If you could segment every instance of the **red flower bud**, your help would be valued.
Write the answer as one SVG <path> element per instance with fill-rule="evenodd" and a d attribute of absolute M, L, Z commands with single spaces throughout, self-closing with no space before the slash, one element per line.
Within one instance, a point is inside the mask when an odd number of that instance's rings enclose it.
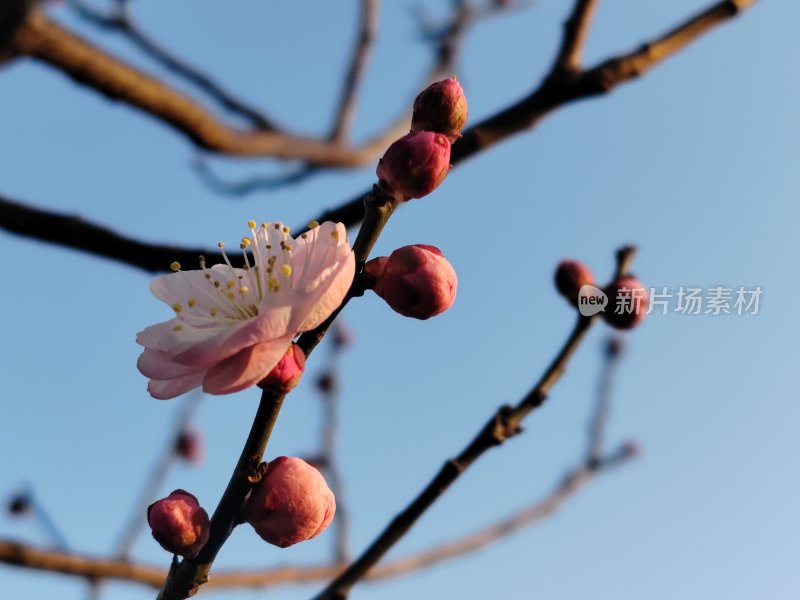
<path fill-rule="evenodd" d="M 297 344 L 292 343 L 284 355 L 277 364 L 263 380 L 258 383 L 258 386 L 263 389 L 268 389 L 280 394 L 284 394 L 288 393 L 298 385 L 304 371 L 305 361 L 305 356 L 303 352 Z"/>
<path fill-rule="evenodd" d="M 397 201 L 405 201 L 412 198 L 420 198 L 432 192 L 445 178 L 450 168 L 450 143 L 444 135 L 427 131 L 414 131 L 394 142 L 379 161 L 377 171 L 379 186 L 383 192 L 394 197 Z"/>
<path fill-rule="evenodd" d="M 204 448 L 202 432 L 195 429 L 184 429 L 177 437 L 175 443 L 175 453 L 181 458 L 192 463 L 202 463 L 204 456 Z"/>
<path fill-rule="evenodd" d="M 366 283 L 389 304 L 391 308 L 402 315 L 419 319 L 427 319 L 446 311 L 454 302 L 457 290 L 457 276 L 452 266 L 444 257 L 439 249 L 433 246 L 418 244 L 397 249 L 388 257 L 381 257 L 371 260 L 365 265 Z"/>
<path fill-rule="evenodd" d="M 269 543 L 282 548 L 316 537 L 331 523 L 335 512 L 335 498 L 319 471 L 299 458 L 282 456 L 269 463 L 267 471 L 246 499 L 241 510 L 242 519 L 251 524 L 260 537 Z"/>
<path fill-rule="evenodd" d="M 631 329 L 644 319 L 649 306 L 649 296 L 647 288 L 634 276 L 623 276 L 618 278 L 606 287 L 605 291 L 609 301 L 608 305 L 602 314 L 607 323 L 613 328 L 626 330 Z"/>
<path fill-rule="evenodd" d="M 411 131 L 431 131 L 444 134 L 452 144 L 461 137 L 461 133 L 467 121 L 467 101 L 462 87 L 454 76 L 448 79 L 434 83 L 419 94 L 414 102 Z"/>
<path fill-rule="evenodd" d="M 166 498 L 157 501 L 149 506 L 147 510 L 147 518 L 153 536 L 165 550 L 189 558 L 196 556 L 208 540 L 210 529 L 209 517 L 204 509 L 200 507 L 197 498 L 188 492 L 179 489 L 174 491 Z"/>
<path fill-rule="evenodd" d="M 584 264 L 578 261 L 570 260 L 563 260 L 558 264 L 555 274 L 555 285 L 559 292 L 573 307 L 577 307 L 579 292 L 582 286 L 586 285 L 593 284 L 594 280 L 593 272 Z"/>

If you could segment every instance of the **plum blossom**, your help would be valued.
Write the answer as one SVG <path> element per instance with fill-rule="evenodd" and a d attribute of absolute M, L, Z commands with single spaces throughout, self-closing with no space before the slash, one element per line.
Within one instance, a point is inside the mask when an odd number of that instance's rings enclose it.
<path fill-rule="evenodd" d="M 244 268 L 233 267 L 223 249 L 224 263 L 207 268 L 201 256 L 200 270 L 183 271 L 177 262 L 172 265 L 174 273 L 157 278 L 150 285 L 153 294 L 172 308 L 176 315 L 172 319 L 149 327 L 138 333 L 136 342 L 145 348 L 137 362 L 140 372 L 149 378 L 148 391 L 156 399 L 171 399 L 199 386 L 208 394 L 226 394 L 240 391 L 261 381 L 283 357 L 295 336 L 318 326 L 340 305 L 352 282 L 355 270 L 355 258 L 347 240 L 346 228 L 340 223 L 312 223 L 309 231 L 293 239 L 283 223 L 263 223 L 260 227 L 249 221 L 250 237 L 243 238 L 240 246 L 244 256 Z"/>

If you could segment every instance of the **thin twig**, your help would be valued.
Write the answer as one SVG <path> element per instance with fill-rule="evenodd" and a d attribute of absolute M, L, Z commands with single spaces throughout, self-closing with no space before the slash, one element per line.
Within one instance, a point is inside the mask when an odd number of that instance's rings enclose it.
<path fill-rule="evenodd" d="M 586 457 L 586 464 L 590 466 L 597 464 L 601 461 L 604 453 L 604 439 L 606 427 L 610 414 L 612 384 L 622 355 L 622 338 L 618 336 L 611 336 L 605 342 L 603 354 L 603 364 L 596 397 L 595 409 L 590 420 Z"/>
<path fill-rule="evenodd" d="M 421 553 L 397 559 L 374 569 L 365 577 L 369 580 L 383 580 L 426 569 L 447 560 L 451 560 L 475 551 L 523 526 L 538 522 L 553 512 L 571 498 L 596 476 L 634 456 L 630 443 L 603 460 L 594 471 L 581 467 L 568 473 L 547 496 L 494 525 L 432 548 Z M 162 586 L 166 573 L 163 567 L 147 565 L 121 560 L 106 559 L 37 548 L 21 543 L 0 540 L 0 562 L 25 568 L 96 580 L 112 579 L 142 584 L 156 588 Z M 265 587 L 327 580 L 341 572 L 345 565 L 319 565 L 312 566 L 281 567 L 262 570 L 216 571 L 205 587 L 217 589 L 240 587 Z"/>
<path fill-rule="evenodd" d="M 594 13 L 597 7 L 597 0 L 577 0 L 570 16 L 565 25 L 561 46 L 556 59 L 556 65 L 563 70 L 578 72 L 581 68 L 583 52 Z"/>
<path fill-rule="evenodd" d="M 431 481 L 402 512 L 398 514 L 384 530 L 356 560 L 318 595 L 314 600 L 342 600 L 347 598 L 352 587 L 368 573 L 395 543 L 401 539 L 436 500 L 486 451 L 521 433 L 521 423 L 529 414 L 543 405 L 549 392 L 564 372 L 568 363 L 593 323 L 593 318 L 579 315 L 572 331 L 559 352 L 536 384 L 516 406 L 501 406 L 468 445 L 454 458 L 447 461 Z M 628 266 L 633 249 L 621 249 L 617 256 L 617 273 L 622 273 Z"/>
<path fill-rule="evenodd" d="M 224 180 L 214 173 L 205 159 L 199 156 L 192 163 L 193 170 L 208 187 L 218 193 L 233 197 L 243 197 L 257 191 L 274 190 L 290 185 L 295 185 L 315 175 L 319 170 L 313 167 L 301 166 L 293 170 L 275 176 L 257 176 L 233 182 Z"/>
<path fill-rule="evenodd" d="M 191 65 L 168 50 L 144 32 L 132 19 L 125 3 L 118 7 L 114 14 L 106 15 L 81 0 L 68 0 L 68 4 L 78 16 L 91 23 L 106 30 L 115 31 L 125 36 L 142 51 L 166 69 L 194 85 L 231 113 L 242 117 L 259 130 L 270 131 L 280 130 L 275 123 L 261 111 L 236 97 L 219 83 L 196 67 Z"/>
<path fill-rule="evenodd" d="M 358 29 L 358 37 L 353 52 L 348 70 L 344 80 L 335 123 L 330 134 L 330 140 L 341 143 L 347 139 L 352 128 L 356 113 L 357 99 L 372 53 L 375 41 L 377 37 L 379 24 L 380 0 L 361 0 L 361 11 Z"/>
<path fill-rule="evenodd" d="M 197 391 L 187 395 L 174 418 L 172 425 L 169 427 L 166 442 L 156 458 L 129 515 L 128 519 L 119 536 L 112 553 L 115 558 L 124 559 L 128 557 L 139 534 L 146 524 L 146 509 L 156 498 L 176 458 L 176 443 L 178 438 L 188 425 L 202 398 L 202 393 Z"/>
<path fill-rule="evenodd" d="M 559 71 L 556 65 L 538 88 L 524 99 L 468 129 L 463 138 L 453 145 L 451 161 L 454 166 L 515 134 L 531 128 L 556 108 L 577 100 L 608 92 L 618 85 L 635 78 L 687 45 L 701 35 L 729 20 L 740 11 L 752 6 L 757 0 L 728 0 L 718 3 L 664 36 L 634 52 L 607 61 L 572 78 L 551 76 Z M 18 234 L 86 251 L 153 272 L 166 271 L 173 260 L 193 265 L 202 252 L 210 263 L 222 260 L 217 252 L 137 242 L 77 218 L 31 208 L 0 198 L 0 227 Z M 317 221 L 332 220 L 342 222 L 348 227 L 356 225 L 363 216 L 362 200 L 366 192 L 318 216 Z"/>

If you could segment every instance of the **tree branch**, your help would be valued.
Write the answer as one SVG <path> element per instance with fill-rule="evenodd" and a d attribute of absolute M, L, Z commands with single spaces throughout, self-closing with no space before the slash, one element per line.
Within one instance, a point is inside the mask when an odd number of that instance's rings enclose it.
<path fill-rule="evenodd" d="M 577 100 L 608 93 L 614 88 L 643 74 L 702 35 L 755 4 L 757 0 L 725 0 L 716 4 L 665 35 L 643 46 L 638 50 L 606 61 L 588 70 L 566 77 L 556 61 L 551 72 L 536 90 L 518 102 L 466 130 L 462 138 L 452 146 L 451 162 L 455 166 L 513 135 L 533 127 L 553 110 Z M 137 243 L 80 219 L 27 208 L 0 198 L 0 227 L 19 234 L 87 251 L 154 272 L 165 271 L 173 260 L 192 265 L 200 253 L 219 261 L 216 252 Z M 319 221 L 331 220 L 341 222 L 352 228 L 363 216 L 362 199 L 367 192 L 363 193 L 318 217 Z M 37 218 L 53 226 L 41 228 Z M 105 240 L 114 241 L 117 246 L 108 245 Z M 57 226 L 65 226 L 65 230 L 57 230 Z"/>
<path fill-rule="evenodd" d="M 125 36 L 144 53 L 168 70 L 197 87 L 228 111 L 248 120 L 255 128 L 266 131 L 273 131 L 281 129 L 260 110 L 248 104 L 223 88 L 223 86 L 197 68 L 178 57 L 145 33 L 132 19 L 125 3 L 118 6 L 115 14 L 106 15 L 80 0 L 67 0 L 68 4 L 78 16 L 100 28 L 117 32 Z"/>
<path fill-rule="evenodd" d="M 344 81 L 335 123 L 330 136 L 331 141 L 344 142 L 348 136 L 355 118 L 357 97 L 370 60 L 379 25 L 380 0 L 362 0 L 358 39 L 355 46 L 348 71 Z"/>
<path fill-rule="evenodd" d="M 594 13 L 597 7 L 597 0 L 576 0 L 572 13 L 565 25 L 561 46 L 556 59 L 557 67 L 566 71 L 579 71 L 581 67 L 583 52 L 588 35 Z"/>

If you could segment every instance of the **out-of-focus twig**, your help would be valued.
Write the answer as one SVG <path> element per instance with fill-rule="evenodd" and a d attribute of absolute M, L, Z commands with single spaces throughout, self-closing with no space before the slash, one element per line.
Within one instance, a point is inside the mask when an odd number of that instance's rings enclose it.
<path fill-rule="evenodd" d="M 596 407 L 589 424 L 589 431 L 586 455 L 586 463 L 590 466 L 599 463 L 602 459 L 606 426 L 610 413 L 612 385 L 623 351 L 623 339 L 618 336 L 611 336 L 605 341 L 603 356 L 603 366 L 597 392 Z"/>
<path fill-rule="evenodd" d="M 127 2 L 123 1 L 117 3 L 116 10 L 111 14 L 105 14 L 82 0 L 67 0 L 68 4 L 78 16 L 91 23 L 106 30 L 115 31 L 125 36 L 143 52 L 171 72 L 194 85 L 205 93 L 226 110 L 243 118 L 259 130 L 272 131 L 280 129 L 275 123 L 260 110 L 250 105 L 228 91 L 219 83 L 195 66 L 191 65 L 168 50 L 142 30 L 131 16 Z"/>
<path fill-rule="evenodd" d="M 232 197 L 243 197 L 258 191 L 274 190 L 290 185 L 294 185 L 306 180 L 317 173 L 318 169 L 306 166 L 301 166 L 281 174 L 270 176 L 255 176 L 237 181 L 226 181 L 213 172 L 207 161 L 202 156 L 196 156 L 192 165 L 195 172 L 205 184 L 215 192 Z"/>
<path fill-rule="evenodd" d="M 358 35 L 348 70 L 344 79 L 341 95 L 336 113 L 336 119 L 330 136 L 330 140 L 340 142 L 347 139 L 351 130 L 355 118 L 358 94 L 366 72 L 378 32 L 380 8 L 380 0 L 361 0 L 361 11 L 358 29 Z"/>
<path fill-rule="evenodd" d="M 146 509 L 155 499 L 177 455 L 176 450 L 177 441 L 186 429 L 202 398 L 202 392 L 196 391 L 187 395 L 179 409 L 168 432 L 166 444 L 155 460 L 139 494 L 133 506 L 129 517 L 119 536 L 112 553 L 115 558 L 120 559 L 127 558 L 139 534 L 146 524 Z"/>

